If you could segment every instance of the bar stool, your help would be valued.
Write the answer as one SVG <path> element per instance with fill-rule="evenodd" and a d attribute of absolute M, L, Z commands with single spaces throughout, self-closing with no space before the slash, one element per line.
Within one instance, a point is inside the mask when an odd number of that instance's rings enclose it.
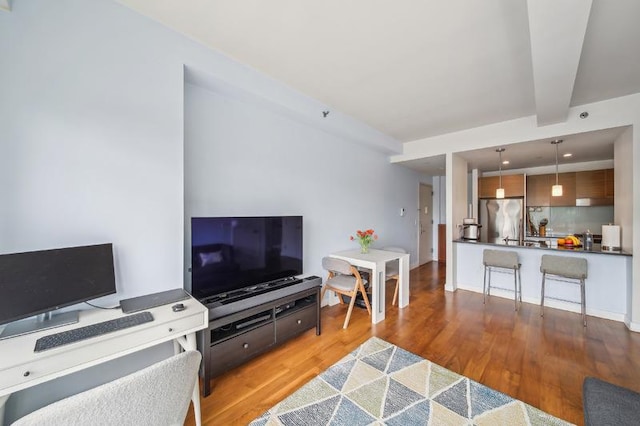
<path fill-rule="evenodd" d="M 492 270 L 502 271 L 507 270 L 513 271 L 514 277 L 514 296 L 515 310 L 518 311 L 518 301 L 522 304 L 522 295 L 520 271 L 520 263 L 518 263 L 518 257 L 517 253 L 512 251 L 485 249 L 483 252 L 484 276 L 483 287 L 483 303 L 486 303 L 486 296 L 490 295 L 491 283 L 491 274 Z M 487 284 L 487 270 L 489 274 L 488 286 Z M 493 288 L 501 288 L 495 286 Z"/>
<path fill-rule="evenodd" d="M 551 280 L 566 282 L 580 285 L 581 295 L 581 299 L 580 303 L 584 326 L 586 326 L 586 311 L 585 288 L 585 280 L 587 277 L 587 259 L 565 256 L 543 255 L 541 261 L 540 271 L 542 272 L 541 303 L 541 317 L 544 313 L 545 282 L 548 275 Z M 569 301 L 568 302 L 577 303 L 579 302 Z M 557 299 L 559 300 L 568 301 L 563 299 Z"/>

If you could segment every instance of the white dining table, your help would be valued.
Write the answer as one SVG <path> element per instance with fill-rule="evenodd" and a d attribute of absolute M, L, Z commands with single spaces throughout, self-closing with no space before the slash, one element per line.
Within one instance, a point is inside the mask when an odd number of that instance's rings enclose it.
<path fill-rule="evenodd" d="M 344 260 L 355 266 L 368 269 L 372 271 L 370 284 L 372 297 L 371 303 L 372 307 L 372 314 L 371 321 L 375 324 L 385 319 L 385 296 L 386 274 L 386 262 L 399 261 L 399 307 L 404 309 L 409 303 L 409 254 L 375 249 L 369 249 L 369 253 L 361 253 L 360 249 L 347 250 L 332 253 L 328 256 Z"/>

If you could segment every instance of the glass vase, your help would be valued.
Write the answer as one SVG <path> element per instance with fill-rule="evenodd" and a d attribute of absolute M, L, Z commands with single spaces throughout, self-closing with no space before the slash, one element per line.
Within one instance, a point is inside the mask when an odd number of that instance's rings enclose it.
<path fill-rule="evenodd" d="M 362 243 L 360 244 L 361 248 L 361 253 L 364 254 L 365 254 L 369 252 L 369 244 Z"/>

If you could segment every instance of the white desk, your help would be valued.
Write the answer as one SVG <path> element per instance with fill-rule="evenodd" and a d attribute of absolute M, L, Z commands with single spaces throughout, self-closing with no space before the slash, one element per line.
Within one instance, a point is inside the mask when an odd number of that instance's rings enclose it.
<path fill-rule="evenodd" d="M 399 277 L 400 281 L 399 292 L 399 307 L 402 308 L 409 304 L 409 254 L 381 250 L 371 249 L 365 254 L 361 253 L 359 249 L 353 249 L 330 254 L 329 256 L 348 261 L 350 264 L 371 270 L 372 312 L 372 323 L 377 323 L 385 319 L 385 301 L 386 263 L 395 260 L 399 260 Z"/>
<path fill-rule="evenodd" d="M 164 342 L 173 341 L 176 353 L 182 350 L 196 350 L 196 331 L 208 327 L 208 309 L 193 298 L 181 302 L 187 308 L 180 312 L 173 312 L 170 304 L 148 309 L 154 316 L 154 321 L 38 353 L 34 352 L 35 342 L 39 337 L 116 318 L 124 315 L 119 309 L 108 310 L 94 309 L 81 311 L 78 323 L 7 339 L 0 341 L 0 425 L 4 417 L 4 406 L 9 396 L 13 393 L 65 375 L 157 345 Z M 197 426 L 201 424 L 199 389 L 199 383 L 197 379 L 192 396 Z"/>

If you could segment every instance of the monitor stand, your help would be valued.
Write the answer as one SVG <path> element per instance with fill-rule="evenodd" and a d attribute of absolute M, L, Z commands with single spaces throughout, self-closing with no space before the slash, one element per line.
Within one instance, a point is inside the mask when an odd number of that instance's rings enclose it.
<path fill-rule="evenodd" d="M 0 332 L 0 340 L 18 336 L 35 332 L 52 328 L 60 327 L 66 325 L 76 323 L 79 321 L 79 310 L 54 314 L 48 312 L 29 319 L 10 323 Z"/>

